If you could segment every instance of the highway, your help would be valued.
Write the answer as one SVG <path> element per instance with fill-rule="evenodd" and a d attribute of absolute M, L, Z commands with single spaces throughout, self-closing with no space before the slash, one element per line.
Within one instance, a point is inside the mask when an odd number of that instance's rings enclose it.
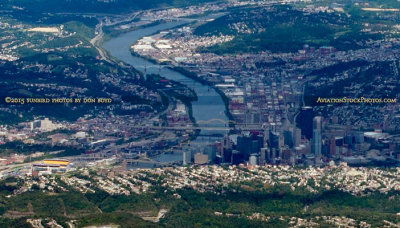
<path fill-rule="evenodd" d="M 134 126 L 131 128 L 138 129 L 143 129 L 145 128 L 151 130 L 171 130 L 175 131 L 184 130 L 198 130 L 219 131 L 240 130 L 244 131 L 259 130 L 264 130 L 264 128 L 259 124 L 242 124 L 244 125 L 240 125 L 233 127 L 228 127 L 208 126 L 177 126 L 173 127 L 161 126 L 151 126 L 147 127 L 137 126 L 138 127 Z"/>
<path fill-rule="evenodd" d="M 112 62 L 105 51 L 100 47 L 104 34 L 103 30 L 103 26 L 111 26 L 125 22 L 133 21 L 141 12 L 136 12 L 134 13 L 133 13 L 128 16 L 124 17 L 120 20 L 117 20 L 113 22 L 109 21 L 107 17 L 105 18 L 103 23 L 103 19 L 99 19 L 99 24 L 97 24 L 95 30 L 95 34 L 96 36 L 90 40 L 90 42 L 96 49 L 99 53 L 101 59 L 106 61 L 110 63 Z"/>

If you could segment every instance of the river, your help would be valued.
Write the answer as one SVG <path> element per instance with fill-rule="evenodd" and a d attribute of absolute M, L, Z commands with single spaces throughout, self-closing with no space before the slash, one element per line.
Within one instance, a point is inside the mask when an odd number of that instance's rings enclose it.
<path fill-rule="evenodd" d="M 166 68 L 161 67 L 161 71 L 159 65 L 148 61 L 140 57 L 133 56 L 130 51 L 130 46 L 142 37 L 151 35 L 157 32 L 169 29 L 188 23 L 184 21 L 173 21 L 125 33 L 104 43 L 103 46 L 112 56 L 132 66 L 139 71 L 144 72 L 146 67 L 147 74 L 160 74 L 162 76 L 171 80 L 178 81 L 193 89 L 197 95 L 198 100 L 192 103 L 193 118 L 194 117 L 196 121 L 206 121 L 214 119 L 220 119 L 224 121 L 229 120 L 225 112 L 225 105 L 220 95 L 211 87 L 195 81 L 187 77 L 182 74 Z M 155 161 L 164 162 L 177 161 L 182 160 L 182 156 L 176 153 L 172 154 L 162 154 L 154 158 Z M 217 139 L 200 136 L 190 143 L 191 147 L 197 147 L 216 140 Z M 206 126 L 210 127 L 215 126 L 225 126 L 225 124 L 214 122 L 203 124 L 199 123 L 199 126 Z M 217 131 L 202 130 L 201 134 L 225 133 L 223 132 Z"/>

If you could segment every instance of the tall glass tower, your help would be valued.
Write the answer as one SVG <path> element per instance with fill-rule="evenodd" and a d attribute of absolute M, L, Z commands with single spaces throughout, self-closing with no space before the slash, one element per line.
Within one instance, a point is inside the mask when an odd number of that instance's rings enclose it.
<path fill-rule="evenodd" d="M 319 157 L 321 156 L 322 144 L 322 118 L 321 116 L 317 116 L 313 118 L 313 123 L 312 142 L 311 149 L 313 154 L 317 157 Z"/>

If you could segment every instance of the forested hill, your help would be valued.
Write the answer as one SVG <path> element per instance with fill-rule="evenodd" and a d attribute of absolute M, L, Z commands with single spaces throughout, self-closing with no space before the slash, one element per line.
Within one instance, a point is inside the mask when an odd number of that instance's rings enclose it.
<path fill-rule="evenodd" d="M 18 0 L 8 1 L 0 0 L 0 9 L 8 10 L 21 8 L 27 10 L 37 12 L 46 12 L 50 13 L 63 12 L 74 12 L 97 13 L 116 13 L 127 12 L 133 10 L 148 9 L 162 7 L 178 7 L 198 4 L 204 2 L 209 2 L 213 0 L 141 0 L 50 0 L 52 1 L 45 0 Z"/>

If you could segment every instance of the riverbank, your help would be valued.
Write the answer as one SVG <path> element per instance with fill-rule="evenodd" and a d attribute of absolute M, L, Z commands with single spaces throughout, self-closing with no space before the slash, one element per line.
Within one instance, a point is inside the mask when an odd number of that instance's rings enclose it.
<path fill-rule="evenodd" d="M 176 66 L 168 66 L 168 68 L 175 71 L 180 73 L 185 76 L 194 80 L 204 85 L 206 85 L 212 87 L 221 97 L 225 106 L 225 112 L 230 122 L 229 121 L 229 126 L 232 127 L 234 126 L 233 122 L 233 117 L 229 110 L 229 99 L 222 90 L 214 86 L 214 84 L 197 76 L 195 73 L 188 71 L 182 67 Z"/>
<path fill-rule="evenodd" d="M 151 23 L 132 27 L 127 29 L 115 30 L 111 30 L 112 27 L 115 27 L 113 26 L 107 26 L 104 30 L 105 35 L 104 36 L 102 42 L 104 42 L 108 41 L 113 38 L 115 38 L 123 34 L 137 30 L 142 29 L 149 27 L 155 26 L 167 22 L 166 20 L 156 20 L 158 21 L 151 22 Z"/>
<path fill-rule="evenodd" d="M 161 65 L 168 65 L 166 64 L 161 63 L 154 59 L 150 58 L 146 56 L 142 56 L 133 51 L 131 47 L 130 49 L 130 53 L 131 51 L 132 56 L 145 59 L 146 60 L 154 64 Z"/>
<path fill-rule="evenodd" d="M 189 78 L 206 86 L 212 87 L 221 97 L 225 107 L 225 113 L 227 116 L 229 120 L 229 125 L 230 127 L 234 127 L 234 125 L 233 120 L 234 122 L 233 116 L 229 110 L 229 99 L 225 94 L 220 88 L 214 86 L 214 84 L 200 77 L 196 74 L 187 70 L 182 67 L 178 66 L 171 66 L 171 65 L 167 63 L 163 63 L 156 60 L 147 56 L 143 56 L 136 53 L 131 47 L 130 49 L 131 55 L 137 57 L 142 58 L 154 64 L 160 65 L 164 65 L 169 69 L 173 71 L 177 72 Z"/>
<path fill-rule="evenodd" d="M 168 65 L 161 65 L 150 59 L 132 53 L 131 46 L 143 37 L 173 28 L 181 26 L 186 22 L 178 21 L 174 21 L 133 31 L 119 36 L 103 43 L 103 46 L 112 57 L 134 68 L 143 74 L 150 75 L 150 74 L 159 75 L 169 80 L 181 83 L 194 91 L 198 99 L 186 105 L 189 116 L 194 124 L 197 126 L 208 128 L 201 131 L 200 136 L 198 131 L 190 134 L 190 138 L 191 142 L 188 146 L 198 147 L 199 144 L 207 144 L 215 142 L 215 138 L 202 137 L 202 134 L 209 135 L 217 134 L 221 135 L 225 134 L 226 130 L 213 129 L 213 127 L 221 127 L 221 122 L 212 122 L 216 119 L 228 122 L 228 117 L 225 112 L 226 108 L 227 100 L 222 98 L 221 93 L 204 82 L 199 84 L 198 78 L 191 78 L 177 71 L 168 68 Z"/>
<path fill-rule="evenodd" d="M 208 81 L 201 78 L 196 74 L 187 70 L 182 67 L 178 66 L 172 66 L 166 63 L 163 63 L 156 60 L 147 56 L 143 56 L 138 54 L 139 53 L 134 52 L 132 48 L 130 48 L 131 55 L 137 57 L 142 58 L 154 64 L 160 65 L 164 65 L 169 69 L 177 72 L 193 80 L 202 84 L 203 85 L 212 87 L 221 97 L 223 101 L 225 108 L 225 112 L 229 120 L 229 125 L 230 127 L 234 127 L 234 125 L 233 120 L 234 122 L 233 116 L 229 110 L 229 99 L 222 90 L 217 87 L 214 86 L 214 84 Z M 191 104 L 190 106 L 190 111 L 191 109 Z M 192 116 L 189 117 L 192 119 Z"/>

